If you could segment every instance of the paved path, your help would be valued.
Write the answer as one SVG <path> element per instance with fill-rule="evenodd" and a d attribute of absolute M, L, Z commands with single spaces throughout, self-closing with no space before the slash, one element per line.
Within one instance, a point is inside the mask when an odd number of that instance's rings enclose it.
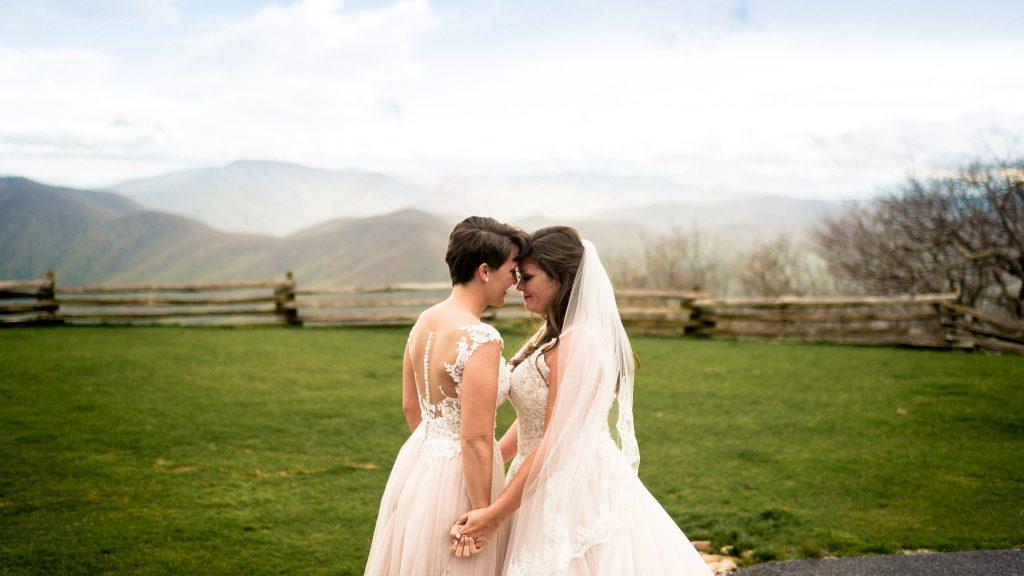
<path fill-rule="evenodd" d="M 1024 576 L 1024 550 L 1000 550 L 996 551 L 961 552 L 934 554 L 880 556 L 831 559 L 770 562 L 733 572 L 733 576 Z"/>

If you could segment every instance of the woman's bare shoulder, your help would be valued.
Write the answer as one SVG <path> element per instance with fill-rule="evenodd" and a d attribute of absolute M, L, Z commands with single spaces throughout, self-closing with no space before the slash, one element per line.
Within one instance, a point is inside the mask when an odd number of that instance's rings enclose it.
<path fill-rule="evenodd" d="M 479 323 L 476 317 L 462 309 L 448 305 L 444 300 L 421 312 L 416 321 L 416 325 L 425 327 L 436 333 L 453 331 L 469 324 Z"/>

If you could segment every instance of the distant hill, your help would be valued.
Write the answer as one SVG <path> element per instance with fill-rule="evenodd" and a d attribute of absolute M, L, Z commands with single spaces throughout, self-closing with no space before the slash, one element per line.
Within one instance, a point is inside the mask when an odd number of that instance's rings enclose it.
<path fill-rule="evenodd" d="M 609 209 L 626 205 L 639 206 L 697 200 L 699 193 L 674 180 L 659 177 L 558 171 L 552 172 L 518 175 L 472 175 L 450 176 L 434 179 L 410 179 L 411 183 L 430 191 L 431 204 L 428 210 L 432 212 L 455 212 L 466 214 L 478 213 L 509 221 L 522 221 L 536 214 L 559 221 L 619 220 L 614 213 L 609 214 Z"/>
<path fill-rule="evenodd" d="M 83 236 L 106 223 L 144 210 L 141 206 L 125 198 L 113 194 L 44 185 L 27 179 L 15 177 L 2 177 L 0 181 L 0 269 L 4 278 L 41 278 L 48 269 L 66 261 L 69 252 Z"/>
<path fill-rule="evenodd" d="M 444 259 L 451 226 L 445 219 L 416 210 L 402 210 L 387 215 L 358 219 L 342 219 L 323 224 L 279 241 L 270 258 L 271 262 L 279 266 L 289 264 L 297 277 L 309 283 L 333 285 L 363 285 L 393 282 L 414 282 L 447 281 L 449 277 Z"/>
<path fill-rule="evenodd" d="M 226 233 L 184 217 L 146 210 L 128 199 L 107 193 L 48 186 L 21 178 L 0 178 L 0 278 L 40 278 L 50 269 L 55 270 L 59 283 L 67 285 L 145 281 L 174 282 L 276 278 L 291 270 L 302 284 L 370 284 L 411 281 L 442 281 L 448 279 L 443 257 L 450 225 L 441 218 L 410 209 L 375 218 L 339 220 L 284 239 L 262 235 Z"/>
<path fill-rule="evenodd" d="M 757 242 L 783 233 L 801 236 L 826 215 L 837 213 L 841 208 L 841 203 L 837 202 L 770 196 L 749 196 L 733 198 L 715 203 L 666 203 L 640 207 L 624 208 L 603 214 L 602 217 L 644 224 L 653 232 L 660 233 L 675 231 L 689 232 L 697 228 L 701 234 L 714 238 L 719 246 L 727 252 L 745 250 Z"/>
<path fill-rule="evenodd" d="M 385 214 L 408 208 L 423 210 L 435 214 L 457 214 L 453 221 L 474 214 L 490 215 L 504 221 L 516 221 L 540 211 L 551 217 L 585 218 L 605 206 L 615 204 L 627 195 L 645 202 L 664 201 L 686 195 L 679 184 L 665 179 L 591 174 L 559 173 L 519 176 L 461 176 L 405 181 L 379 174 L 325 170 L 281 162 L 259 161 L 237 161 L 225 166 L 184 171 L 114 184 L 109 189 L 135 200 L 148 208 L 185 216 L 224 231 L 258 233 L 280 236 L 308 232 L 327 220 L 337 221 Z"/>
<path fill-rule="evenodd" d="M 713 237 L 714 255 L 727 260 L 759 240 L 781 233 L 801 234 L 824 215 L 839 210 L 839 203 L 761 196 L 729 199 L 717 203 L 665 202 L 589 215 L 583 207 L 616 201 L 616 190 L 638 189 L 644 199 L 682 191 L 659 179 L 614 178 L 600 187 L 595 177 L 567 174 L 544 177 L 435 183 L 432 201 L 389 177 L 322 171 L 281 163 L 239 162 L 224 168 L 186 172 L 124 184 L 135 191 L 135 200 L 113 193 L 50 186 L 17 177 L 0 178 L 0 278 L 39 278 L 52 268 L 62 284 L 223 280 L 274 278 L 292 270 L 301 284 L 358 285 L 413 281 L 443 281 L 448 278 L 443 258 L 450 228 L 469 213 L 489 214 L 519 225 L 528 231 L 558 223 L 573 225 L 597 245 L 603 256 L 620 260 L 635 257 L 649 240 L 671 230 L 689 232 L 695 227 L 706 237 Z M 352 199 L 345 208 L 324 206 L 314 215 L 304 217 L 311 224 L 285 237 L 225 231 L 196 218 L 154 210 L 146 198 L 174 199 L 184 212 L 189 197 L 218 214 L 229 214 L 233 209 L 266 216 L 271 208 L 286 211 L 283 198 L 294 192 L 294 202 L 315 204 L 313 197 L 345 180 L 354 188 L 337 188 L 334 197 Z M 430 210 L 402 208 L 369 217 L 351 214 L 404 202 Z M 563 216 L 555 209 L 569 199 L 582 206 L 578 212 Z M 505 190 L 493 199 L 494 212 L 485 210 L 488 191 Z M 261 172 L 271 187 L 252 192 Z M 501 215 L 500 206 L 510 211 L 518 207 L 516 217 Z M 593 189 L 595 202 L 585 202 L 588 189 Z M 365 185 L 364 193 L 354 193 L 357 181 Z M 618 202 L 640 201 L 622 194 Z M 558 184 L 566 186 L 566 195 L 558 196 Z M 181 185 L 181 195 L 174 196 L 175 182 Z"/>
<path fill-rule="evenodd" d="M 239 161 L 220 167 L 173 173 L 115 184 L 109 188 L 134 200 L 147 208 L 184 216 L 223 231 L 269 234 L 279 237 L 315 233 L 324 221 L 337 222 L 387 214 L 410 208 L 441 216 L 451 223 L 471 214 L 481 214 L 512 222 L 528 222 L 537 215 L 546 223 L 563 222 L 579 224 L 586 222 L 592 236 L 614 238 L 617 227 L 621 241 L 610 249 L 627 254 L 640 244 L 639 232 L 648 235 L 677 229 L 690 230 L 695 224 L 702 232 L 717 237 L 723 246 L 744 248 L 752 242 L 782 232 L 801 231 L 825 214 L 838 209 L 838 203 L 768 196 L 716 196 L 708 203 L 708 195 L 668 178 L 561 171 L 521 175 L 459 175 L 436 177 L 398 178 L 381 174 L 325 170 L 281 162 Z"/>
<path fill-rule="evenodd" d="M 264 161 L 238 161 L 223 167 L 198 169 L 127 181 L 112 185 L 108 189 L 133 199 L 149 208 L 188 217 L 224 231 L 267 234 L 284 236 L 334 217 L 360 217 L 385 214 L 409 207 L 425 205 L 427 192 L 384 175 L 362 172 L 324 170 L 288 163 Z"/>
<path fill-rule="evenodd" d="M 640 253 L 646 241 L 655 235 L 653 230 L 640 222 L 610 218 L 605 220 L 595 219 L 563 220 L 540 216 L 534 216 L 515 221 L 515 223 L 530 233 L 541 228 L 556 225 L 567 225 L 575 227 L 582 237 L 594 243 L 602 257 L 626 257 Z"/>

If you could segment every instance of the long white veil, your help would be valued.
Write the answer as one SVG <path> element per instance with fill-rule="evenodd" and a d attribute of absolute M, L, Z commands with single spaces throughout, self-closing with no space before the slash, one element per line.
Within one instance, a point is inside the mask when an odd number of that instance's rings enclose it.
<path fill-rule="evenodd" d="M 522 501 L 512 532 L 506 570 L 507 576 L 562 574 L 572 559 L 583 555 L 590 547 L 608 540 L 622 526 L 613 502 L 624 475 L 635 475 L 639 459 L 632 412 L 634 362 L 630 344 L 619 316 L 612 285 L 592 243 L 584 240 L 584 253 L 572 290 L 558 348 L 558 372 L 557 395 L 551 416 L 527 480 Z M 616 427 L 618 443 L 609 431 L 609 417 L 617 401 Z"/>

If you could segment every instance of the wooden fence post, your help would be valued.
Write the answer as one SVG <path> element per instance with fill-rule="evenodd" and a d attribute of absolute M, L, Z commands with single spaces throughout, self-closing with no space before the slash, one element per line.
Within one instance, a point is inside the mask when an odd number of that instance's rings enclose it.
<path fill-rule="evenodd" d="M 275 311 L 284 324 L 292 326 L 301 326 L 302 322 L 298 315 L 298 311 L 296 305 L 296 283 L 292 272 L 288 271 L 284 282 L 275 288 Z"/>
<path fill-rule="evenodd" d="M 691 336 L 689 335 L 705 336 L 716 327 L 716 321 L 712 307 L 693 301 L 690 305 L 691 309 L 690 318 L 695 324 L 692 326 L 687 326 L 684 331 L 684 335 Z"/>
<path fill-rule="evenodd" d="M 59 304 L 56 299 L 55 292 L 55 271 L 49 270 L 46 274 L 45 282 L 41 285 L 36 294 L 37 315 L 36 322 L 43 324 L 53 324 L 60 323 L 57 317 L 57 312 L 59 308 Z"/>

